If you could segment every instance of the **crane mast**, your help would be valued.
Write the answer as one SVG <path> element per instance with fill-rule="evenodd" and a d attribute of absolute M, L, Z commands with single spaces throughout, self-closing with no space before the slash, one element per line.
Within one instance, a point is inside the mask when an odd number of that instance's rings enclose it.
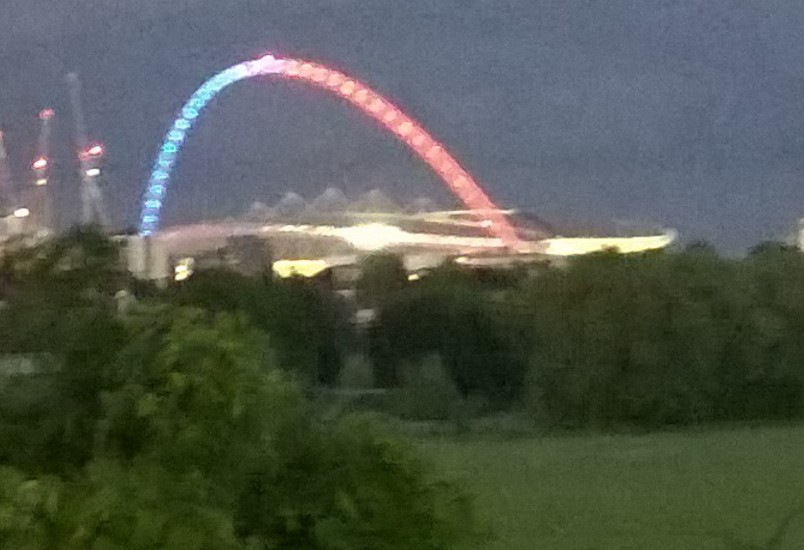
<path fill-rule="evenodd" d="M 37 151 L 37 155 L 31 166 L 34 176 L 34 188 L 31 194 L 36 215 L 36 220 L 40 230 L 49 233 L 53 231 L 55 224 L 52 203 L 52 195 L 50 189 L 52 160 L 50 154 L 51 146 L 52 122 L 56 113 L 51 109 L 44 109 L 39 113 L 40 129 Z"/>
<path fill-rule="evenodd" d="M 101 162 L 104 151 L 100 144 L 94 144 L 89 141 L 81 97 L 81 83 L 77 73 L 69 73 L 66 78 L 69 91 L 74 121 L 75 137 L 79 159 L 81 183 L 81 223 L 86 224 L 98 223 L 103 226 L 108 226 L 108 219 L 98 181 L 101 174 Z"/>
<path fill-rule="evenodd" d="M 0 237 L 7 237 L 24 233 L 28 227 L 28 218 L 30 211 L 20 201 L 19 193 L 14 183 L 9 163 L 8 155 L 5 144 L 5 136 L 0 130 Z"/>
<path fill-rule="evenodd" d="M 11 175 L 8 159 L 7 151 L 5 145 L 5 138 L 4 133 L 0 130 L 0 209 L 2 209 L 0 216 L 6 215 L 18 206 L 16 203 L 16 192 Z"/>

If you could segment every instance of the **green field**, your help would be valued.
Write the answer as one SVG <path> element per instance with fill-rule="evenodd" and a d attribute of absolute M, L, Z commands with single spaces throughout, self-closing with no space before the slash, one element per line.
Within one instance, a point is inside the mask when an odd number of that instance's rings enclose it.
<path fill-rule="evenodd" d="M 487 550 L 580 549 L 699 550 L 737 548 L 725 544 L 723 534 L 729 534 L 747 543 L 764 544 L 785 516 L 804 504 L 804 426 L 631 436 L 582 436 L 509 440 L 473 440 L 431 439 L 424 442 L 425 451 L 451 476 L 462 478 L 477 497 L 479 510 L 496 537 Z M 804 517 L 799 516 L 792 524 L 781 549 L 804 549 Z"/>

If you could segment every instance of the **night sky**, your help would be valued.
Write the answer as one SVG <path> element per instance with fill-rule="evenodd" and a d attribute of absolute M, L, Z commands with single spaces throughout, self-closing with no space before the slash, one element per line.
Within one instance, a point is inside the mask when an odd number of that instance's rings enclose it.
<path fill-rule="evenodd" d="M 177 109 L 204 79 L 234 63 L 269 52 L 318 60 L 350 73 L 392 99 L 446 145 L 500 204 L 532 208 L 549 221 L 616 220 L 651 222 L 678 228 L 686 239 L 707 238 L 726 251 L 738 251 L 762 239 L 782 237 L 804 214 L 804 3 L 800 0 L 577 0 L 240 0 L 0 0 L 0 126 L 5 129 L 17 179 L 22 182 L 35 145 L 38 109 L 52 105 L 60 114 L 56 137 L 62 223 L 69 223 L 77 215 L 76 184 L 70 168 L 70 125 L 63 74 L 74 69 L 83 77 L 88 122 L 94 137 L 105 142 L 109 151 L 107 198 L 111 215 L 122 225 L 136 223 L 138 199 L 160 140 Z M 419 161 L 362 115 L 323 92 L 297 83 L 269 79 L 245 83 L 224 93 L 203 116 L 182 154 L 164 213 L 165 224 L 239 213 L 255 200 L 271 202 L 290 189 L 310 198 L 332 184 L 353 195 L 378 186 L 403 201 L 427 194 L 448 205 L 450 197 Z"/>

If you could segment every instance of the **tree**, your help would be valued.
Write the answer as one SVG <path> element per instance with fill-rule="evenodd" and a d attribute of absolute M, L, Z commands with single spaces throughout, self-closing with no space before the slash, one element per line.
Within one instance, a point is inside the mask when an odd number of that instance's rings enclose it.
<path fill-rule="evenodd" d="M 528 385 L 531 407 L 551 421 L 569 426 L 609 426 L 633 424 L 648 427 L 702 422 L 715 419 L 792 418 L 804 413 L 804 374 L 800 366 L 804 360 L 804 346 L 798 336 L 804 328 L 804 260 L 798 252 L 773 246 L 740 261 L 723 260 L 710 251 L 695 249 L 684 252 L 622 256 L 611 253 L 579 258 L 566 269 L 554 269 L 533 280 L 522 295 L 523 307 L 530 309 L 534 338 L 533 361 Z"/>
<path fill-rule="evenodd" d="M 238 504 L 237 527 L 239 535 L 272 542 L 270 548 L 281 550 L 369 550 L 387 548 L 392 550 L 445 549 L 464 543 L 473 545 L 480 539 L 471 502 L 455 485 L 435 479 L 429 467 L 413 454 L 408 446 L 391 438 L 366 418 L 348 417 L 323 430 L 305 422 L 281 433 L 277 442 L 283 450 L 279 464 L 256 464 L 250 475 L 246 491 L 241 494 Z"/>
<path fill-rule="evenodd" d="M 296 280 L 280 281 L 248 277 L 228 270 L 210 270 L 197 273 L 187 282 L 176 287 L 171 299 L 176 305 L 198 307 L 214 312 L 242 312 L 260 329 L 267 333 L 278 356 L 278 363 L 286 370 L 305 382 L 331 385 L 336 382 L 342 363 L 343 347 L 350 342 L 350 330 L 343 307 L 334 295 L 326 293 L 317 287 Z"/>
<path fill-rule="evenodd" d="M 748 257 L 754 257 L 768 255 L 791 253 L 797 253 L 799 252 L 798 248 L 794 245 L 787 244 L 779 241 L 764 241 L 748 249 Z"/>
<path fill-rule="evenodd" d="M 118 264 L 118 247 L 95 226 L 75 227 L 65 234 L 33 247 L 19 247 L 6 252 L 0 258 L 0 276 L 6 283 L 8 298 L 12 302 L 18 293 L 35 292 L 46 295 L 53 304 L 65 305 L 110 294 L 119 289 L 124 276 Z"/>
<path fill-rule="evenodd" d="M 104 388 L 104 372 L 114 363 L 116 354 L 126 340 L 121 322 L 115 316 L 111 295 L 118 285 L 117 247 L 95 228 L 76 228 L 65 235 L 31 248 L 19 248 L 3 256 L 0 270 L 8 284 L 7 304 L 0 315 L 0 353 L 20 355 L 31 361 L 39 371 L 34 376 L 0 388 L 0 460 L 22 461 L 35 471 L 55 473 L 80 467 L 92 454 L 95 423 L 100 413 L 100 396 Z"/>
<path fill-rule="evenodd" d="M 60 400 L 41 417 L 29 423 L 25 414 L 2 420 L 28 429 L 29 452 L 3 457 L 7 476 L 0 490 L 0 507 L 26 521 L 0 526 L 0 546 L 42 548 L 243 548 L 233 532 L 229 483 L 237 480 L 243 464 L 258 452 L 273 418 L 285 418 L 282 397 L 287 395 L 289 406 L 301 400 L 286 383 L 267 379 L 259 353 L 259 333 L 234 316 L 211 317 L 203 311 L 160 308 L 138 311 L 125 321 L 126 337 L 119 354 L 104 362 L 93 360 L 85 363 L 78 378 L 65 374 L 62 366 L 49 377 L 55 383 L 43 387 L 42 380 L 22 380 L 47 389 Z M 63 449 L 82 448 L 83 454 L 49 455 L 43 468 L 30 459 L 41 440 Z M 59 431 L 55 440 L 50 435 L 49 425 L 60 421 L 73 428 Z M 87 386 L 79 399 L 70 399 L 79 387 Z M 39 394 L 39 400 L 50 398 L 48 393 Z M 272 407 L 273 415 L 260 416 Z"/>
<path fill-rule="evenodd" d="M 189 469 L 213 476 L 237 469 L 237 462 L 248 458 L 249 448 L 259 442 L 274 418 L 281 418 L 299 404 L 299 397 L 274 373 L 272 353 L 263 336 L 242 314 L 223 313 L 213 314 L 197 309 L 160 307 L 142 309 L 127 319 L 127 345 L 120 350 L 117 362 L 108 373 L 107 390 L 104 394 L 104 417 L 98 433 L 98 444 L 108 453 L 128 460 L 145 455 L 156 458 L 167 468 Z"/>
<path fill-rule="evenodd" d="M 804 330 L 804 258 L 796 248 L 771 246 L 757 251 L 741 262 L 738 281 L 744 312 L 740 328 L 740 337 L 735 341 L 733 355 L 741 359 L 735 362 L 739 367 L 730 373 L 734 389 L 727 404 L 731 414 L 743 417 L 769 417 L 784 418 L 797 417 L 804 413 L 804 343 L 800 336 Z"/>
<path fill-rule="evenodd" d="M 24 457 L 0 457 L 0 547 L 88 549 L 108 548 L 213 550 L 380 548 L 442 550 L 473 537 L 472 505 L 455 485 L 435 480 L 431 470 L 414 455 L 409 447 L 365 419 L 345 418 L 333 425 L 318 421 L 301 394 L 275 366 L 275 358 L 262 333 L 240 313 L 208 311 L 167 305 L 134 309 L 124 320 L 125 343 L 111 361 L 92 364 L 101 389 L 98 407 L 91 416 L 93 437 L 89 455 L 69 468 L 35 469 Z M 71 416 L 81 405 L 68 399 L 61 408 L 48 414 Z M 62 434 L 72 448 L 72 439 L 86 443 L 85 435 L 69 431 Z"/>
<path fill-rule="evenodd" d="M 628 256 L 606 253 L 575 260 L 566 270 L 555 269 L 534 280 L 527 291 L 525 300 L 531 309 L 534 334 L 534 353 L 530 384 L 530 405 L 553 422 L 574 426 L 636 424 L 645 426 L 697 422 L 714 418 L 720 387 L 719 371 L 726 358 L 739 311 L 731 291 L 733 275 L 730 264 L 713 255 L 693 253 Z"/>
<path fill-rule="evenodd" d="M 463 396 L 480 395 L 502 403 L 508 402 L 518 394 L 524 377 L 526 356 L 512 338 L 516 318 L 503 308 L 495 309 L 489 297 L 467 273 L 447 266 L 426 278 L 416 287 L 388 296 L 381 304 L 378 325 L 372 336 L 373 362 L 387 369 L 395 369 L 403 361 L 419 361 L 429 354 L 438 353 L 447 372 Z M 378 380 L 398 383 L 397 376 L 378 376 Z"/>
<path fill-rule="evenodd" d="M 208 503 L 215 500 L 215 489 L 190 476 L 175 476 L 150 463 L 127 466 L 112 461 L 99 461 L 89 464 L 81 477 L 69 480 L 55 477 L 32 478 L 19 469 L 0 466 L 0 546 L 22 550 L 38 550 L 56 548 L 67 550 L 111 549 L 152 550 L 244 550 L 248 548 L 234 533 L 230 513 Z"/>
<path fill-rule="evenodd" d="M 403 289 L 407 284 L 407 272 L 400 256 L 389 253 L 374 253 L 363 258 L 360 264 L 360 277 L 357 284 L 357 289 L 361 300 L 368 306 L 375 307 L 390 295 Z"/>

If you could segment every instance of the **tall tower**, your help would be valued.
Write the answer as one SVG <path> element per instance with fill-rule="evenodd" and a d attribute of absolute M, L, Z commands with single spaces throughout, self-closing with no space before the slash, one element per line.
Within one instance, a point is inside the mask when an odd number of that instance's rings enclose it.
<path fill-rule="evenodd" d="M 0 236 L 7 236 L 21 233 L 26 229 L 29 210 L 20 203 L 20 199 L 12 178 L 8 160 L 7 151 L 5 147 L 4 136 L 0 131 Z"/>
<path fill-rule="evenodd" d="M 0 216 L 6 215 L 12 212 L 21 205 L 18 204 L 17 190 L 12 179 L 7 152 L 5 145 L 5 138 L 4 133 L 0 130 Z"/>
<path fill-rule="evenodd" d="M 52 161 L 50 155 L 50 143 L 52 128 L 52 122 L 56 113 L 51 109 L 44 109 L 39 113 L 40 131 L 37 152 L 37 156 L 31 166 L 34 177 L 34 188 L 31 192 L 31 205 L 38 228 L 45 232 L 52 232 L 55 228 L 54 214 L 52 205 L 51 176 Z"/>
<path fill-rule="evenodd" d="M 108 218 L 104 207 L 102 195 L 97 182 L 101 175 L 101 162 L 104 150 L 100 144 L 89 143 L 81 98 L 81 84 L 77 73 L 69 73 L 66 78 L 69 90 L 74 120 L 76 145 L 77 144 L 81 175 L 81 223 L 86 224 L 97 223 L 104 226 L 108 225 Z"/>

